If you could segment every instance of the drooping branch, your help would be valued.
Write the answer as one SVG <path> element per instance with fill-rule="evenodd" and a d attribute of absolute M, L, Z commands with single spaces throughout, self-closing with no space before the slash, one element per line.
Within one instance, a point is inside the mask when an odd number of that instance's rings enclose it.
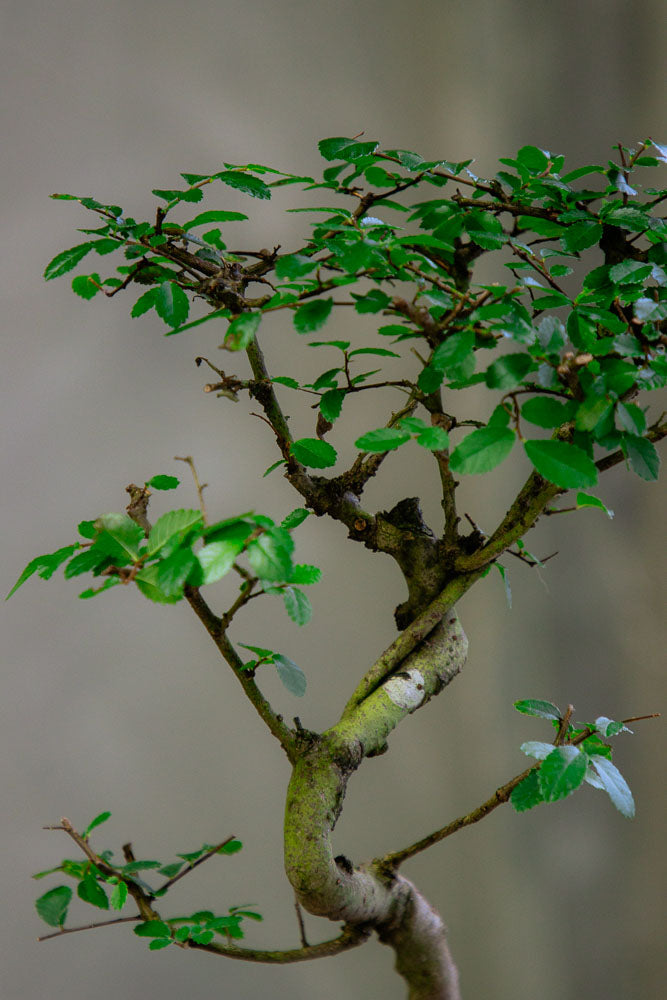
<path fill-rule="evenodd" d="M 309 945 L 287 950 L 264 950 L 245 948 L 213 941 L 207 944 L 200 944 L 190 940 L 186 943 L 188 948 L 205 951 L 225 957 L 250 962 L 281 965 L 334 956 L 365 943 L 370 936 L 370 930 L 345 924 L 340 935 L 336 938 L 314 945 Z"/>

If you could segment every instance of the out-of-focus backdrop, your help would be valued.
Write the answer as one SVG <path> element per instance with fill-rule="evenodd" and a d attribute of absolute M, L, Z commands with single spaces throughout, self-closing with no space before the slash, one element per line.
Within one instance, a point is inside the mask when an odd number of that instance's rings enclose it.
<path fill-rule="evenodd" d="M 150 188 L 177 186 L 180 171 L 213 172 L 223 163 L 265 162 L 296 172 L 319 171 L 318 138 L 359 133 L 432 157 L 475 158 L 482 176 L 526 142 L 567 155 L 572 165 L 606 161 L 614 143 L 667 138 L 665 91 L 666 12 L 663 0 L 564 0 L 557 4 L 512 0 L 337 0 L 320 4 L 297 0 L 144 0 L 64 0 L 54 3 L 6 3 L 1 27 L 3 289 L 3 592 L 31 557 L 69 542 L 77 520 L 126 505 L 125 486 L 160 472 L 182 475 L 181 504 L 196 503 L 188 477 L 172 456 L 194 454 L 216 517 L 257 507 L 279 519 L 296 504 L 279 472 L 264 482 L 259 474 L 274 458 L 271 435 L 249 408 L 206 396 L 193 357 L 214 352 L 221 335 L 209 327 L 165 341 L 158 318 L 129 319 L 127 297 L 88 304 L 72 295 L 67 278 L 44 284 L 41 274 L 50 257 L 81 240 L 74 228 L 91 224 L 82 208 L 47 198 L 59 190 L 121 204 L 137 218 L 155 210 Z M 299 942 L 292 898 L 281 868 L 281 818 L 288 768 L 186 605 L 162 608 L 125 589 L 87 603 L 63 580 L 30 582 L 4 609 L 2 722 L 2 1000 L 125 998 L 386 1000 L 404 995 L 389 952 L 376 942 L 336 959 L 282 968 L 248 965 L 172 949 L 154 954 L 124 926 L 41 943 L 33 899 L 48 886 L 29 875 L 77 852 L 61 834 L 41 831 L 64 814 L 81 826 L 106 807 L 114 814 L 93 842 L 114 848 L 131 839 L 139 857 L 169 857 L 234 833 L 245 842 L 241 855 L 212 861 L 174 890 L 172 911 L 255 902 L 266 921 L 249 927 L 249 945 L 290 948 Z M 511 710 L 516 697 L 544 697 L 575 705 L 580 718 L 657 712 L 664 703 L 664 630 L 658 593 L 665 576 L 659 542 L 664 486 L 647 485 L 618 468 L 604 478 L 598 492 L 617 515 L 612 522 L 596 511 L 544 521 L 529 539 L 536 554 L 561 553 L 540 573 L 510 564 L 515 606 L 509 611 L 496 574 L 477 586 L 459 608 L 470 639 L 470 662 L 450 689 L 393 735 L 389 754 L 366 763 L 350 785 L 335 848 L 357 860 L 402 846 L 476 805 L 525 764 L 517 746 L 545 730 Z M 506 808 L 405 867 L 445 916 L 466 997 L 605 997 L 611 1000 L 658 997 L 664 984 L 664 792 L 658 777 L 665 727 L 658 720 L 619 741 L 618 762 L 635 791 L 639 815 L 631 824 L 588 787 L 563 804 L 520 817 Z M 308 522 L 299 531 L 299 559 L 322 564 L 325 581 L 313 591 L 315 621 L 300 631 L 269 600 L 258 622 L 248 614 L 235 627 L 235 639 L 282 650 L 305 667 L 310 688 L 302 704 L 267 677 L 265 687 L 281 711 L 319 729 L 333 721 L 360 673 L 393 637 L 392 608 L 404 595 L 390 562 L 345 542 L 341 526 Z M 285 215 L 293 189 L 265 204 L 221 190 L 205 204 L 245 209 L 252 219 L 240 232 L 248 245 L 296 247 L 303 216 Z M 369 505 L 382 506 L 435 487 L 427 461 L 408 458 L 369 490 Z M 468 480 L 464 506 L 483 526 L 492 525 L 523 471 L 519 461 L 483 488 Z M 289 375 L 296 337 L 281 320 L 264 341 Z M 312 941 L 331 936 L 329 924 L 307 920 Z"/>

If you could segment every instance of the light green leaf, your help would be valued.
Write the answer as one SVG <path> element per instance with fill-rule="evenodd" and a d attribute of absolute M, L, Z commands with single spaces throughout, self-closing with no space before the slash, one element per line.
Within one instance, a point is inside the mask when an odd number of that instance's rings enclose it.
<path fill-rule="evenodd" d="M 128 893 L 128 888 L 125 882 L 119 881 L 114 887 L 111 893 L 110 900 L 111 909 L 118 911 L 122 909 L 126 901 Z"/>
<path fill-rule="evenodd" d="M 290 659 L 280 654 L 275 654 L 274 659 L 275 664 L 280 680 L 290 693 L 298 697 L 304 696 L 307 684 L 305 675 L 299 666 Z"/>
<path fill-rule="evenodd" d="M 397 428 L 380 428 L 380 429 L 369 431 L 358 438 L 355 442 L 355 447 L 364 452 L 384 452 L 393 450 L 410 440 L 410 435 L 409 431 Z"/>
<path fill-rule="evenodd" d="M 290 583 L 295 584 L 300 586 L 305 585 L 310 585 L 318 582 L 321 577 L 321 571 L 318 567 L 308 564 L 298 564 L 294 566 L 292 574 L 290 578 Z"/>
<path fill-rule="evenodd" d="M 609 796 L 612 802 L 621 813 L 628 818 L 633 818 L 635 814 L 635 805 L 631 791 L 625 780 L 613 763 L 604 757 L 596 755 L 590 758 L 590 767 L 596 774 L 602 788 Z"/>
<path fill-rule="evenodd" d="M 193 219 L 188 222 L 183 224 L 183 229 L 187 231 L 198 226 L 214 222 L 240 221 L 248 219 L 248 216 L 240 212 L 219 210 L 211 210 L 199 214 Z"/>
<path fill-rule="evenodd" d="M 248 312 L 243 313 L 232 320 L 226 333 L 223 345 L 225 349 L 232 351 L 237 351 L 245 349 L 253 340 L 262 319 L 262 312 L 253 313 Z"/>
<path fill-rule="evenodd" d="M 144 536 L 143 529 L 126 514 L 122 513 L 109 513 L 101 516 L 95 523 L 98 534 L 95 541 L 96 545 L 113 557 L 120 556 L 135 561 L 139 554 L 139 546 Z"/>
<path fill-rule="evenodd" d="M 194 528 L 203 526 L 201 511 L 192 509 L 171 510 L 164 514 L 156 521 L 151 530 L 148 539 L 147 556 L 152 556 L 171 543 L 171 548 L 180 543 L 188 532 Z"/>
<path fill-rule="evenodd" d="M 232 568 L 235 560 L 243 548 L 243 541 L 237 540 L 212 541 L 195 554 L 203 572 L 203 584 L 209 584 L 215 582 L 225 576 Z"/>
<path fill-rule="evenodd" d="M 564 489 L 595 486 L 597 480 L 597 470 L 594 463 L 583 450 L 572 444 L 555 440 L 529 440 L 524 442 L 524 448 L 529 459 L 539 474 L 545 479 Z"/>
<path fill-rule="evenodd" d="M 104 811 L 96 816 L 88 825 L 82 835 L 86 839 L 92 831 L 92 830 L 106 822 L 111 816 L 111 811 Z"/>
<path fill-rule="evenodd" d="M 138 936 L 154 938 L 169 938 L 171 935 L 170 927 L 162 921 L 158 920 L 144 921 L 133 928 L 134 933 Z"/>
<path fill-rule="evenodd" d="M 308 623 L 312 616 L 312 605 L 307 595 L 300 590 L 288 585 L 283 592 L 285 607 L 290 618 L 298 625 L 304 625 Z"/>
<path fill-rule="evenodd" d="M 561 746 L 552 749 L 549 755 L 544 759 L 539 773 L 540 787 L 545 801 L 553 802 L 566 797 L 580 786 L 584 780 L 588 763 L 588 756 L 574 746 Z"/>
<path fill-rule="evenodd" d="M 416 436 L 416 442 L 420 446 L 433 451 L 440 450 L 446 450 L 449 446 L 449 436 L 445 430 L 436 426 L 426 428 Z"/>
<path fill-rule="evenodd" d="M 276 277 L 287 280 L 300 278 L 305 276 L 320 266 L 320 262 L 309 256 L 298 254 L 292 254 L 284 255 L 278 258 L 275 269 Z"/>
<path fill-rule="evenodd" d="M 49 891 L 35 901 L 35 906 L 38 914 L 42 920 L 50 926 L 57 927 L 63 927 L 67 915 L 67 911 L 73 895 L 72 889 L 67 886 L 59 886 Z"/>
<path fill-rule="evenodd" d="M 327 442 L 314 438 L 303 438 L 292 442 L 291 452 L 295 459 L 307 467 L 316 468 L 326 468 L 335 465 L 337 458 L 337 454 L 334 448 Z"/>
<path fill-rule="evenodd" d="M 561 713 L 557 706 L 547 701 L 534 699 L 527 699 L 514 702 L 514 708 L 519 712 L 526 715 L 537 717 L 559 722 L 561 718 Z"/>
<path fill-rule="evenodd" d="M 311 512 L 304 508 L 297 508 L 288 514 L 281 522 L 281 527 L 287 530 L 293 530 L 307 519 Z"/>
<path fill-rule="evenodd" d="M 607 514 L 611 520 L 614 516 L 614 512 L 606 507 L 606 505 L 598 498 L 582 492 L 578 492 L 576 499 L 577 508 L 593 507 L 601 509 Z"/>
<path fill-rule="evenodd" d="M 174 595 L 170 595 L 161 588 L 159 582 L 159 564 L 153 564 L 143 567 L 136 575 L 135 580 L 137 587 L 144 596 L 156 603 L 175 603 L 182 598 L 180 594 Z"/>
<path fill-rule="evenodd" d="M 101 909 L 109 910 L 109 901 L 106 893 L 92 872 L 85 875 L 83 879 L 78 883 L 77 892 L 78 896 L 84 901 Z"/>
<path fill-rule="evenodd" d="M 189 547 L 174 550 L 167 558 L 162 558 L 158 565 L 158 571 L 156 580 L 159 590 L 168 597 L 180 598 L 183 594 L 185 584 L 191 572 L 197 561 L 195 554 Z"/>
<path fill-rule="evenodd" d="M 537 741 L 527 741 L 520 746 L 521 751 L 527 755 L 539 760 L 544 760 L 553 751 L 554 747 L 552 743 L 548 743 Z"/>
<path fill-rule="evenodd" d="M 78 295 L 86 300 L 91 300 L 100 290 L 101 278 L 99 274 L 95 273 L 89 275 L 79 275 L 72 280 L 72 290 Z"/>
<path fill-rule="evenodd" d="M 288 532 L 280 528 L 273 528 L 265 532 L 249 543 L 246 551 L 248 560 L 254 572 L 261 580 L 272 581 L 284 581 L 290 578 L 292 569 L 291 556 L 294 544 L 292 539 Z"/>
<path fill-rule="evenodd" d="M 490 471 L 502 462 L 512 449 L 515 439 L 514 432 L 506 428 L 493 426 L 478 429 L 469 434 L 454 450 L 450 457 L 450 467 L 461 474 L 481 474 Z"/>

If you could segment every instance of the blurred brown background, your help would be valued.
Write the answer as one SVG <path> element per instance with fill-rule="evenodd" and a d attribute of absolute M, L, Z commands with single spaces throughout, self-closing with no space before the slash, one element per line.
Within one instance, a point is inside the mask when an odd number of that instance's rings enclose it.
<path fill-rule="evenodd" d="M 258 475 L 274 458 L 270 433 L 247 410 L 203 395 L 194 355 L 214 352 L 221 335 L 209 327 L 166 341 L 158 318 L 129 319 L 129 298 L 87 304 L 72 295 L 67 278 L 45 285 L 40 275 L 53 254 L 80 241 L 74 227 L 91 225 L 83 209 L 47 199 L 56 190 L 116 201 L 139 218 L 154 210 L 150 188 L 178 186 L 180 171 L 210 172 L 229 162 L 264 162 L 297 172 L 318 170 L 317 139 L 358 133 L 432 157 L 475 158 L 481 175 L 526 142 L 566 154 L 571 165 L 606 161 L 616 141 L 667 140 L 664 58 L 667 29 L 664 0 L 562 0 L 558 5 L 514 0 L 336 0 L 332 2 L 63 0 L 51 3 L 6 3 L 1 24 L 3 240 L 3 592 L 31 557 L 69 542 L 77 520 L 125 506 L 124 486 L 159 472 L 180 474 L 184 483 L 176 502 L 192 506 L 196 497 L 174 454 L 195 454 L 215 517 L 256 507 L 279 519 L 296 504 L 279 473 L 264 483 Z M 246 846 L 234 859 L 213 861 L 174 890 L 171 913 L 254 901 L 267 919 L 249 927 L 249 945 L 290 948 L 298 943 L 291 894 L 281 869 L 281 812 L 288 769 L 185 604 L 163 609 L 124 589 L 90 603 L 77 601 L 78 585 L 35 580 L 5 606 L 2 717 L 2 1000 L 214 997 L 371 1000 L 403 997 L 390 952 L 375 942 L 337 959 L 276 969 L 169 951 L 153 954 L 124 926 L 39 944 L 33 898 L 48 887 L 28 876 L 75 852 L 62 835 L 40 830 L 64 814 L 81 826 L 106 807 L 114 813 L 94 843 L 115 848 L 131 838 L 138 856 L 170 857 L 234 832 Z M 658 712 L 664 705 L 661 526 L 664 486 L 648 485 L 616 468 L 597 491 L 616 512 L 613 522 L 594 511 L 543 521 L 528 543 L 539 554 L 561 551 L 541 575 L 510 563 L 515 606 L 509 612 L 497 574 L 480 584 L 459 608 L 471 643 L 468 667 L 449 691 L 393 735 L 389 754 L 367 763 L 351 783 L 335 847 L 357 860 L 404 845 L 476 805 L 525 764 L 517 745 L 545 734 L 539 723 L 516 715 L 511 701 L 530 696 L 575 703 L 579 718 Z M 445 915 L 467 998 L 657 997 L 664 982 L 664 792 L 659 777 L 665 724 L 652 721 L 619 744 L 618 763 L 635 791 L 639 816 L 629 824 L 593 789 L 523 817 L 505 809 L 405 867 Z M 300 631 L 268 600 L 259 623 L 247 616 L 235 627 L 235 639 L 280 649 L 305 667 L 310 688 L 302 704 L 268 678 L 263 685 L 281 711 L 319 729 L 333 721 L 360 673 L 393 637 L 391 610 L 402 597 L 401 581 L 388 563 L 344 542 L 341 526 L 308 521 L 299 532 L 299 558 L 323 566 L 312 625 Z M 284 216 L 290 193 L 262 204 L 219 189 L 202 207 L 240 207 L 253 217 L 241 232 L 249 244 L 295 246 L 302 216 Z M 477 479 L 466 482 L 465 507 L 484 526 L 492 526 L 523 468 L 517 461 L 480 489 Z M 435 487 L 427 461 L 395 462 L 369 493 L 369 505 L 384 506 L 415 492 L 415 477 Z M 276 322 L 266 347 L 288 375 L 296 340 L 287 323 Z M 331 936 L 331 926 L 310 920 L 311 940 Z M 73 920 L 90 920 L 92 911 L 73 908 Z M 172 500 L 156 498 L 154 516 Z"/>

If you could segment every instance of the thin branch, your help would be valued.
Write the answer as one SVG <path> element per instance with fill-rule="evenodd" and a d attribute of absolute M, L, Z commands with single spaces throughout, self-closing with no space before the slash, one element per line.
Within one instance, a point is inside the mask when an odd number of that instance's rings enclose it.
<path fill-rule="evenodd" d="M 200 483 L 192 456 L 187 456 L 183 457 L 175 456 L 174 460 L 185 462 L 189 465 L 194 481 L 199 501 L 203 523 L 206 525 L 208 521 L 205 503 L 203 497 L 203 490 L 209 485 Z"/>
<path fill-rule="evenodd" d="M 370 937 L 370 931 L 361 928 L 345 925 L 339 937 L 322 943 L 284 951 L 268 951 L 244 948 L 232 945 L 225 945 L 215 942 L 200 944 L 191 941 L 185 942 L 188 948 L 206 951 L 223 956 L 246 961 L 274 964 L 286 964 L 333 956 L 363 944 Z"/>
<path fill-rule="evenodd" d="M 168 890 L 171 886 L 194 870 L 197 867 L 219 852 L 221 849 L 235 839 L 235 835 L 231 835 L 216 846 L 212 848 L 177 874 L 168 880 L 155 890 L 156 894 L 162 894 Z"/>
<path fill-rule="evenodd" d="M 62 928 L 55 932 L 38 937 L 36 941 L 40 942 L 51 939 L 63 937 L 65 935 L 78 932 L 112 925 L 127 922 L 136 922 L 144 919 L 138 914 L 133 916 L 119 917 L 114 919 L 92 923 L 71 928 Z"/>
<path fill-rule="evenodd" d="M 295 899 L 294 903 L 302 946 L 305 948 L 309 947 L 306 935 L 302 911 L 298 899 L 295 893 Z"/>

